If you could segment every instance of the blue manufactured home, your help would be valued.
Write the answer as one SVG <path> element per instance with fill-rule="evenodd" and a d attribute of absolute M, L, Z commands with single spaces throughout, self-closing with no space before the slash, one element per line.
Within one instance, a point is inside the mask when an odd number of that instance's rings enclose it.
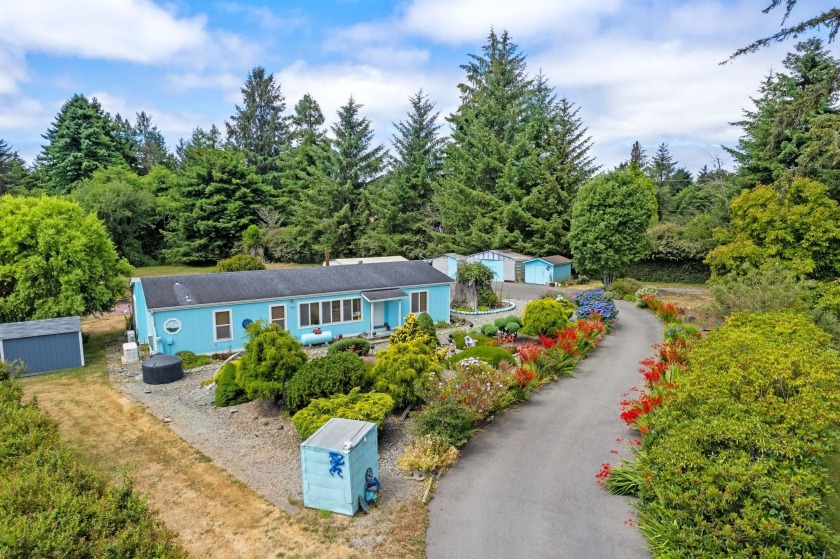
<path fill-rule="evenodd" d="M 571 260 L 561 255 L 556 255 L 537 258 L 529 260 L 524 263 L 525 279 L 525 283 L 543 285 L 551 283 L 561 282 L 571 278 Z"/>
<path fill-rule="evenodd" d="M 170 354 L 185 350 L 206 354 L 240 350 L 246 341 L 245 328 L 250 322 L 260 320 L 276 323 L 302 341 L 328 341 L 336 336 L 373 335 L 401 326 L 409 313 L 428 312 L 435 321 L 448 321 L 451 278 L 421 260 L 344 266 L 315 267 L 142 278 L 132 280 L 135 326 L 139 342 L 148 342 L 151 352 Z"/>

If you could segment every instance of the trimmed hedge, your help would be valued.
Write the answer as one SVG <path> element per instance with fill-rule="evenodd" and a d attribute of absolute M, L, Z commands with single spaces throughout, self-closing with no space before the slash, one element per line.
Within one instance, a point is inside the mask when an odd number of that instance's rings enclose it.
<path fill-rule="evenodd" d="M 370 353 L 371 346 L 369 341 L 362 338 L 345 338 L 336 341 L 329 345 L 327 351 L 328 355 L 349 351 L 353 352 L 360 356 L 364 356 Z"/>
<path fill-rule="evenodd" d="M 363 387 L 365 380 L 365 370 L 364 361 L 357 355 L 348 351 L 344 351 L 312 360 L 304 364 L 293 376 L 286 387 L 286 405 L 291 413 L 296 412 L 309 404 L 312 399 L 347 393 L 355 387 Z"/>
<path fill-rule="evenodd" d="M 824 498 L 831 492 L 823 462 L 832 450 L 840 421 L 840 363 L 837 352 L 826 348 L 828 336 L 804 316 L 789 312 L 732 315 L 724 326 L 713 332 L 692 351 L 688 368 L 662 403 L 649 414 L 642 449 L 638 453 L 640 529 L 648 539 L 654 557 L 821 557 L 840 546 L 840 537 L 829 528 Z"/>
<path fill-rule="evenodd" d="M 626 276 L 634 278 L 642 282 L 689 283 L 704 283 L 710 278 L 711 274 L 709 267 L 704 263 L 696 261 L 673 262 L 667 261 L 641 261 L 635 264 L 630 265 L 626 271 Z"/>
<path fill-rule="evenodd" d="M 449 358 L 449 362 L 452 366 L 464 359 L 471 358 L 477 358 L 495 367 L 501 362 L 507 362 L 513 364 L 516 362 L 512 354 L 503 348 L 491 346 L 475 346 L 466 349 Z"/>
<path fill-rule="evenodd" d="M 569 317 L 573 314 L 574 310 L 568 302 L 556 300 L 552 298 L 542 298 L 528 303 L 525 308 L 522 320 L 522 332 L 531 335 L 538 335 L 543 334 L 552 336 L 570 324 Z"/>
<path fill-rule="evenodd" d="M 482 333 L 487 336 L 495 336 L 499 332 L 499 328 L 493 324 L 489 323 L 484 325 L 480 328 Z"/>
<path fill-rule="evenodd" d="M 314 400 L 306 407 L 294 415 L 291 420 L 302 439 L 307 439 L 321 427 L 334 417 L 372 422 L 381 427 L 388 413 L 394 406 L 394 401 L 389 395 L 381 393 L 374 393 L 360 394 L 358 388 L 354 388 L 348 395 L 339 395 L 328 398 L 319 398 Z"/>
<path fill-rule="evenodd" d="M 53 557 L 147 557 L 186 558 L 187 554 L 177 546 L 174 534 L 168 531 L 149 509 L 143 497 L 134 492 L 129 482 L 125 480 L 118 486 L 106 483 L 90 468 L 79 465 L 61 443 L 57 425 L 38 409 L 35 403 L 23 404 L 21 386 L 16 380 L 0 382 L 0 506 L 0 558 Z"/>
<path fill-rule="evenodd" d="M 191 351 L 180 351 L 175 354 L 183 359 L 183 369 L 187 370 L 206 365 L 212 362 L 212 359 L 206 355 L 198 355 Z"/>

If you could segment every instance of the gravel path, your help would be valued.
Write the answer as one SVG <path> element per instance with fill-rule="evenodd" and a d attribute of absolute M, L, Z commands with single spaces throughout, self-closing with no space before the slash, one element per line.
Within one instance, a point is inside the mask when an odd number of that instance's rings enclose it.
<path fill-rule="evenodd" d="M 116 388 L 143 406 L 152 414 L 168 424 L 182 438 L 272 503 L 293 515 L 300 511 L 294 503 L 302 502 L 302 492 L 299 447 L 301 440 L 291 422 L 280 415 L 281 410 L 270 401 L 259 400 L 227 408 L 217 408 L 214 404 L 214 389 L 201 385 L 213 376 L 218 363 L 186 371 L 183 379 L 169 384 L 151 385 L 143 383 L 139 364 L 122 365 L 115 346 L 108 352 L 108 367 L 111 381 Z M 396 461 L 407 441 L 405 430 L 397 427 L 398 418 L 388 418 L 379 436 L 379 470 L 383 489 L 380 508 L 386 511 L 417 494 L 421 484 L 405 476 L 396 466 Z"/>
<path fill-rule="evenodd" d="M 427 535 L 427 552 L 429 558 L 595 558 L 618 557 L 634 559 L 650 558 L 639 530 L 625 525 L 634 514 L 628 500 L 613 496 L 597 485 L 595 477 L 603 462 L 618 463 L 611 451 L 619 448 L 626 457 L 629 453 L 617 440 L 632 437 L 632 433 L 619 418 L 619 402 L 626 391 L 641 381 L 637 369 L 639 360 L 652 354 L 651 345 L 661 339 L 662 325 L 654 315 L 619 300 L 620 323 L 592 355 L 581 361 L 574 377 L 546 386 L 518 410 L 497 419 L 466 445 L 457 464 L 441 480 L 430 506 L 430 523 Z"/>

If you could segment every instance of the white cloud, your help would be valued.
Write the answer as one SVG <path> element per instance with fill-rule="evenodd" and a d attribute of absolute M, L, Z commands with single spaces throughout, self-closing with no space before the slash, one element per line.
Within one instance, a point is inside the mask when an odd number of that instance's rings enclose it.
<path fill-rule="evenodd" d="M 580 35 L 594 32 L 598 28 L 601 17 L 616 13 L 623 3 L 619 0 L 517 0 L 412 0 L 401 14 L 405 30 L 434 40 L 441 43 L 458 44 L 480 40 L 486 37 L 491 26 L 498 30 L 507 29 L 515 39 L 535 37 L 568 39 L 568 35 Z"/>
<path fill-rule="evenodd" d="M 392 123 L 403 119 L 410 107 L 408 98 L 422 88 L 432 99 L 443 116 L 457 107 L 457 92 L 454 87 L 456 79 L 452 76 L 428 70 L 412 71 L 394 70 L 371 65 L 337 64 L 314 66 L 300 60 L 278 72 L 277 77 L 282 85 L 290 110 L 305 93 L 310 93 L 319 103 L 329 126 L 336 120 L 336 112 L 352 95 L 355 101 L 364 105 L 361 114 L 371 120 L 379 143 L 387 143 L 393 131 Z"/>
<path fill-rule="evenodd" d="M 306 25 L 310 21 L 306 17 L 299 13 L 293 13 L 289 15 L 280 16 L 268 6 L 256 6 L 235 2 L 224 1 L 215 3 L 220 10 L 232 15 L 242 15 L 249 22 L 258 25 L 261 29 L 268 30 L 282 31 L 288 33 Z"/>
<path fill-rule="evenodd" d="M 17 94 L 20 90 L 19 83 L 28 79 L 28 73 L 26 69 L 23 54 L 19 49 L 5 48 L 0 47 L 0 98 Z"/>
<path fill-rule="evenodd" d="M 207 40 L 204 17 L 179 18 L 173 13 L 147 0 L 76 0 L 72 2 L 58 2 L 46 0 L 28 0 L 5 3 L 0 14 L 0 41 L 27 50 L 47 53 L 143 63 L 161 62 L 183 50 L 196 48 Z"/>

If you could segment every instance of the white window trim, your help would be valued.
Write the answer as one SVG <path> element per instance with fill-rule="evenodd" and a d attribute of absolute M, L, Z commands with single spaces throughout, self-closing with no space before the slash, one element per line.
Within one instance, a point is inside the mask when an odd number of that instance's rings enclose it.
<path fill-rule="evenodd" d="M 364 321 L 364 308 L 363 299 L 360 295 L 353 297 L 347 297 L 328 299 L 310 300 L 298 302 L 296 306 L 297 307 L 298 329 L 319 328 L 352 323 L 358 323 Z M 358 319 L 352 320 L 352 301 L 351 304 L 351 319 L 333 322 L 325 324 L 323 314 L 322 303 L 327 302 L 340 301 L 343 309 L 343 300 L 355 300 L 359 300 L 360 315 Z M 304 313 L 301 310 L 302 305 L 310 305 L 315 303 L 319 308 L 319 324 L 311 324 L 306 326 L 302 325 L 302 317 Z"/>
<path fill-rule="evenodd" d="M 233 318 L 232 309 L 228 308 L 229 309 L 217 309 L 213 310 L 212 316 L 213 328 L 213 336 L 214 342 L 219 342 L 230 341 L 234 339 L 233 334 L 234 327 L 233 322 Z M 230 329 L 230 338 L 217 338 L 217 326 L 216 319 L 217 313 L 221 312 L 228 312 L 230 321 L 229 325 Z"/>
<path fill-rule="evenodd" d="M 288 308 L 285 303 L 269 305 L 268 320 L 269 325 L 275 322 L 272 318 L 272 312 L 274 308 L 281 307 L 284 309 L 283 328 L 284 330 L 288 330 L 288 324 L 289 318 Z"/>
<path fill-rule="evenodd" d="M 410 304 L 410 308 L 411 312 L 415 314 L 419 314 L 424 312 L 428 313 L 429 305 L 429 290 L 420 290 L 418 291 L 414 291 L 410 293 L 409 298 Z M 420 298 L 419 294 L 424 293 L 426 294 L 426 310 L 419 310 L 415 311 L 413 303 L 415 293 L 418 294 L 418 307 L 420 303 Z"/>
<path fill-rule="evenodd" d="M 173 335 L 177 335 L 182 329 L 182 324 L 180 320 L 176 318 L 169 318 L 164 321 L 163 327 L 165 334 Z M 174 332 L 170 332 L 166 326 L 171 322 L 177 323 L 177 328 Z"/>

